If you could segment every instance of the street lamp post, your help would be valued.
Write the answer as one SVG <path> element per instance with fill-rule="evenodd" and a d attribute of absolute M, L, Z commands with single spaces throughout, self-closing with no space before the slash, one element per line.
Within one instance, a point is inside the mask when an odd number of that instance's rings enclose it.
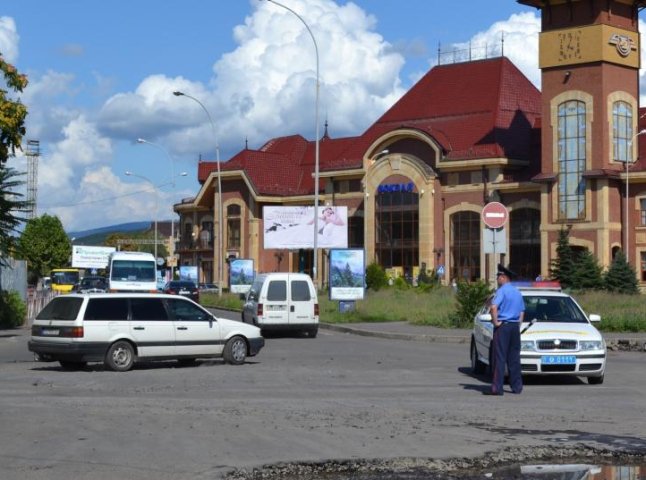
<path fill-rule="evenodd" d="M 143 144 L 147 144 L 155 147 L 162 150 L 167 156 L 171 162 L 172 182 L 173 194 L 175 189 L 175 165 L 174 160 L 171 156 L 167 149 L 160 145 L 146 140 L 142 138 L 138 138 L 136 143 Z M 171 217 L 171 243 L 172 249 L 171 256 L 173 260 L 173 264 L 171 266 L 171 280 L 174 279 L 174 264 L 176 260 L 175 249 L 175 239 L 174 224 L 175 222 L 173 217 Z"/>
<path fill-rule="evenodd" d="M 218 197 L 217 201 L 218 207 L 218 296 L 222 296 L 223 261 L 223 247 L 222 249 L 223 223 L 222 195 L 219 144 L 217 134 L 211 115 L 204 105 L 196 98 L 180 91 L 175 91 L 172 93 L 176 96 L 183 96 L 191 99 L 200 105 L 206 114 L 210 123 L 215 138 L 216 146 L 217 182 L 218 186 Z"/>
<path fill-rule="evenodd" d="M 266 0 L 272 3 L 287 10 L 297 17 L 303 24 L 307 30 L 313 42 L 316 56 L 316 89 L 315 112 L 315 161 L 314 184 L 314 204 L 315 210 L 313 226 L 313 281 L 318 288 L 318 257 L 317 253 L 318 245 L 318 226 L 319 204 L 319 112 L 319 92 L 320 88 L 319 75 L 319 55 L 317 42 L 310 28 L 303 18 L 296 12 L 290 8 L 274 0 Z"/>
<path fill-rule="evenodd" d="M 158 185 L 155 185 L 148 177 L 128 171 L 126 171 L 124 175 L 140 178 L 149 183 L 154 188 L 156 202 L 154 222 L 154 252 L 155 260 L 157 260 L 158 230 L 157 226 L 158 222 L 158 208 L 159 198 Z M 187 172 L 181 172 L 181 173 L 172 177 L 171 182 L 175 183 L 174 182 L 175 177 L 182 176 L 187 176 Z"/>
<path fill-rule="evenodd" d="M 626 261 L 630 264 L 629 241 L 629 170 L 629 163 L 628 158 L 632 158 L 632 154 L 634 150 L 633 145 L 634 139 L 643 134 L 646 134 L 646 129 L 643 129 L 638 132 L 634 134 L 630 141 L 630 150 L 629 154 L 626 159 L 625 166 L 626 179 L 625 190 L 625 201 L 624 242 Z"/>

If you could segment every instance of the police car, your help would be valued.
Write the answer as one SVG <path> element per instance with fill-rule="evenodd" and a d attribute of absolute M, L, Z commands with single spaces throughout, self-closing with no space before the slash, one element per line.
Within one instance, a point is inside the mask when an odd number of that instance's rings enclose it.
<path fill-rule="evenodd" d="M 601 334 L 591 323 L 601 321 L 600 316 L 595 314 L 587 315 L 571 296 L 561 291 L 557 282 L 528 282 L 514 285 L 520 290 L 525 302 L 525 312 L 524 321 L 521 327 L 521 369 L 523 375 L 568 375 L 587 378 L 589 384 L 602 384 L 604 379 L 607 351 L 605 342 Z M 475 316 L 470 351 L 471 367 L 473 372 L 477 374 L 484 373 L 492 364 L 492 353 L 493 325 L 491 320 L 490 305 L 491 297 Z"/>

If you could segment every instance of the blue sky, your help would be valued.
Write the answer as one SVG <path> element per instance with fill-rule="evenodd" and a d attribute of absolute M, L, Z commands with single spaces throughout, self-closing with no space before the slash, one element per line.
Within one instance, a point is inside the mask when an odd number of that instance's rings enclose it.
<path fill-rule="evenodd" d="M 309 36 L 295 16 L 275 4 L 256 0 L 237 0 L 162 2 L 149 0 L 101 2 L 74 0 L 23 0 L 4 3 L 0 12 L 0 52 L 30 78 L 30 85 L 20 97 L 29 109 L 27 138 L 40 140 L 38 213 L 58 214 L 67 230 L 73 231 L 131 221 L 159 219 L 171 218 L 171 204 L 199 192 L 196 171 L 198 157 L 213 161 L 217 136 L 223 161 L 245 147 L 257 148 L 273 137 L 299 133 L 312 140 L 314 136 L 315 53 Z M 331 137 L 359 135 L 437 62 L 438 44 L 444 49 L 500 45 L 501 31 L 505 32 L 505 52 L 538 87 L 540 78 L 537 67 L 539 16 L 535 10 L 508 0 L 448 2 L 433 0 L 354 0 L 281 0 L 300 14 L 314 33 L 319 49 L 321 90 L 321 122 L 327 118 Z M 192 100 L 171 95 L 178 88 L 203 102 L 214 122 L 215 136 L 205 112 Z M 11 165 L 25 171 L 25 158 L 17 156 Z M 136 138 L 144 138 L 153 145 L 137 144 Z M 124 175 L 127 170 L 148 179 Z M 170 180 L 182 171 L 188 175 Z"/>

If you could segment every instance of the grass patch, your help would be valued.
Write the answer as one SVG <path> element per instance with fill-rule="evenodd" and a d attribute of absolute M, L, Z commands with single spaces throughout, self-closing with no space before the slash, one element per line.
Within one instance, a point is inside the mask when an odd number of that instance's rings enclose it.
<path fill-rule="evenodd" d="M 458 306 L 455 295 L 450 287 L 442 287 L 434 288 L 424 291 L 414 288 L 403 289 L 391 287 L 377 291 L 367 290 L 365 298 L 356 302 L 354 312 L 340 313 L 338 307 L 338 301 L 330 301 L 326 292 L 319 292 L 320 322 L 333 323 L 386 322 L 399 321 L 406 321 L 413 324 L 450 328 L 456 326 L 450 321 Z M 595 313 L 601 315 L 602 321 L 595 325 L 603 332 L 646 332 L 646 298 L 642 295 L 625 295 L 602 292 L 573 292 L 574 297 L 587 314 Z M 241 311 L 243 303 L 237 294 L 224 293 L 221 297 L 216 294 L 205 293 L 200 295 L 200 303 L 205 307 L 220 308 Z"/>

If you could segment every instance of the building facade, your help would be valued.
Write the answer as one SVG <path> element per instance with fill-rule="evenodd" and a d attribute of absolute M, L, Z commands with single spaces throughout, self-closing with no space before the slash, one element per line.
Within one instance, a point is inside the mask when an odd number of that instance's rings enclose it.
<path fill-rule="evenodd" d="M 197 265 L 203 282 L 218 281 L 218 262 L 234 257 L 254 259 L 257 272 L 312 271 L 314 251 L 264 249 L 263 205 L 314 205 L 314 188 L 318 188 L 320 205 L 342 205 L 348 208 L 348 247 L 365 248 L 367 263 L 376 262 L 394 274 L 415 278 L 420 268 L 444 270 L 443 281 L 491 279 L 498 261 L 507 264 L 523 278 L 548 277 L 561 228 L 569 231 L 572 246 L 589 249 L 605 268 L 619 249 L 625 250 L 646 285 L 646 167 L 638 157 L 637 140 L 641 140 L 638 82 L 639 56 L 638 12 L 643 1 L 616 0 L 518 1 L 541 10 L 540 65 L 543 74 L 541 92 L 505 57 L 435 66 L 396 103 L 360 136 L 334 139 L 326 132 L 320 140 L 319 185 L 314 186 L 315 143 L 297 135 L 272 139 L 257 150 L 245 149 L 221 165 L 221 203 L 218 196 L 216 163 L 200 162 L 198 171 L 199 193 L 174 207 L 180 218 L 179 256 L 181 265 Z M 491 232 L 480 219 L 483 206 L 493 200 L 505 204 L 510 216 L 505 226 L 495 232 L 493 253 L 483 253 L 491 243 Z M 318 250 L 318 285 L 327 283 L 326 250 Z M 220 202 L 223 221 L 222 251 L 218 251 L 217 234 Z"/>

